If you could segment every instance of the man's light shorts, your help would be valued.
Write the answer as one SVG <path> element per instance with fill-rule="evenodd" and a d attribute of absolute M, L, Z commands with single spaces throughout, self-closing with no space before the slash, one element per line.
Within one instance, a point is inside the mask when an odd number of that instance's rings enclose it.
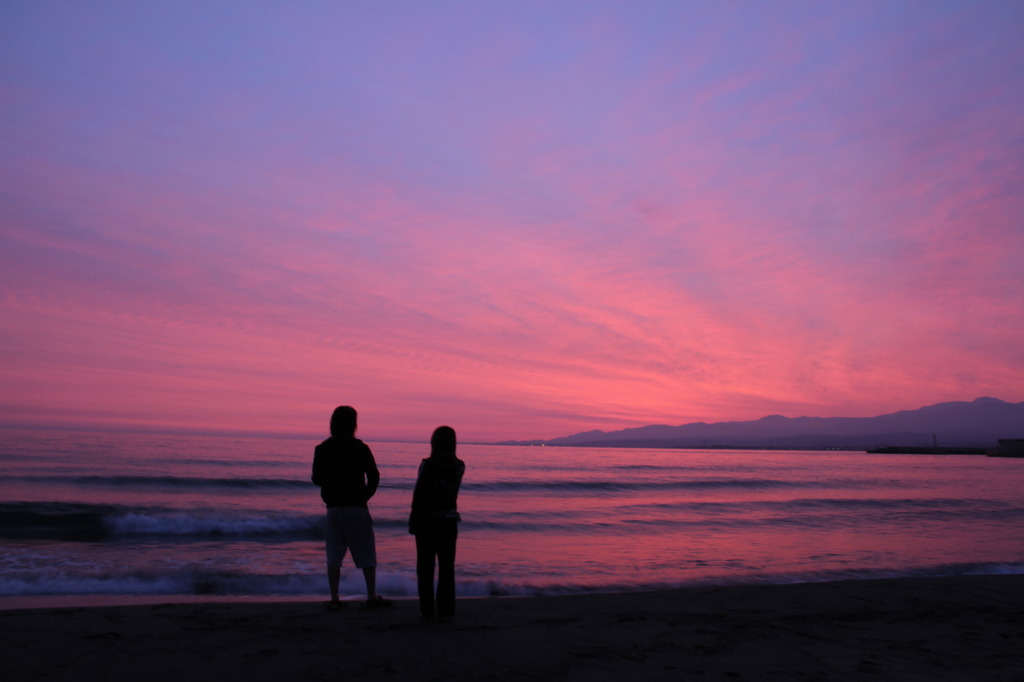
<path fill-rule="evenodd" d="M 329 507 L 327 511 L 326 544 L 327 562 L 328 566 L 340 566 L 347 551 L 351 551 L 352 558 L 357 568 L 375 567 L 377 563 L 375 547 L 375 539 L 371 517 L 368 509 L 360 507 Z"/>

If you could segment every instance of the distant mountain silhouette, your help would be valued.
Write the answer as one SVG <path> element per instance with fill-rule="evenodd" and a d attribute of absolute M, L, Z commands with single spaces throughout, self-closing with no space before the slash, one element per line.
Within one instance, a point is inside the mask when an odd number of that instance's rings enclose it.
<path fill-rule="evenodd" d="M 994 447 L 1000 438 L 1024 438 L 1024 403 L 1011 403 L 983 396 L 971 402 L 949 402 L 867 418 L 836 417 L 832 418 L 767 416 L 757 421 L 708 423 L 700 422 L 676 426 L 654 425 L 609 432 L 590 431 L 544 441 L 518 441 L 513 443 L 558 446 L 647 447 L 721 447 L 834 448 L 864 449 L 888 446 L 923 446 Z"/>

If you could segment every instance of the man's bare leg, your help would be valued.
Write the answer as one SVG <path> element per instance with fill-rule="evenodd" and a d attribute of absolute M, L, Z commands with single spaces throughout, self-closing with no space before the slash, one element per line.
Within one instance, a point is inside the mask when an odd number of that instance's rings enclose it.
<path fill-rule="evenodd" d="M 335 602 L 339 601 L 339 589 L 341 565 L 337 566 L 328 566 L 328 579 L 331 597 L 331 601 Z"/>
<path fill-rule="evenodd" d="M 367 597 L 368 601 L 372 601 L 377 598 L 376 587 L 376 566 L 366 567 L 362 569 L 366 585 Z"/>

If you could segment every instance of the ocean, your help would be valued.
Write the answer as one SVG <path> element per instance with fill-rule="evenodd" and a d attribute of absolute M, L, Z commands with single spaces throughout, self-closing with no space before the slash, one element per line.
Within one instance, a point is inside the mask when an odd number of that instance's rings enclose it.
<path fill-rule="evenodd" d="M 976 456 L 882 455 L 848 452 L 562 448 L 463 444 L 458 453 L 468 466 L 459 502 L 462 515 L 457 560 L 457 588 L 460 596 L 529 595 L 645 590 L 710 584 L 777 583 L 907 576 L 1024 572 L 1024 460 Z M 315 439 L 51 432 L 0 430 L 0 608 L 88 598 L 325 598 L 323 505 L 309 475 Z M 415 596 L 414 543 L 405 525 L 418 463 L 429 452 L 426 444 L 369 442 L 382 474 L 382 486 L 370 504 L 377 534 L 379 592 L 398 598 Z M 341 591 L 352 599 L 363 598 L 362 576 L 345 557 Z"/>

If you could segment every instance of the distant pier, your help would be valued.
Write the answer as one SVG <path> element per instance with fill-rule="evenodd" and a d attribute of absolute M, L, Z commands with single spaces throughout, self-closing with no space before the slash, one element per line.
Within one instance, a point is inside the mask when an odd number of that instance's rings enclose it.
<path fill-rule="evenodd" d="M 1024 439 L 1000 439 L 998 447 L 988 450 L 987 455 L 994 457 L 1024 457 Z"/>

